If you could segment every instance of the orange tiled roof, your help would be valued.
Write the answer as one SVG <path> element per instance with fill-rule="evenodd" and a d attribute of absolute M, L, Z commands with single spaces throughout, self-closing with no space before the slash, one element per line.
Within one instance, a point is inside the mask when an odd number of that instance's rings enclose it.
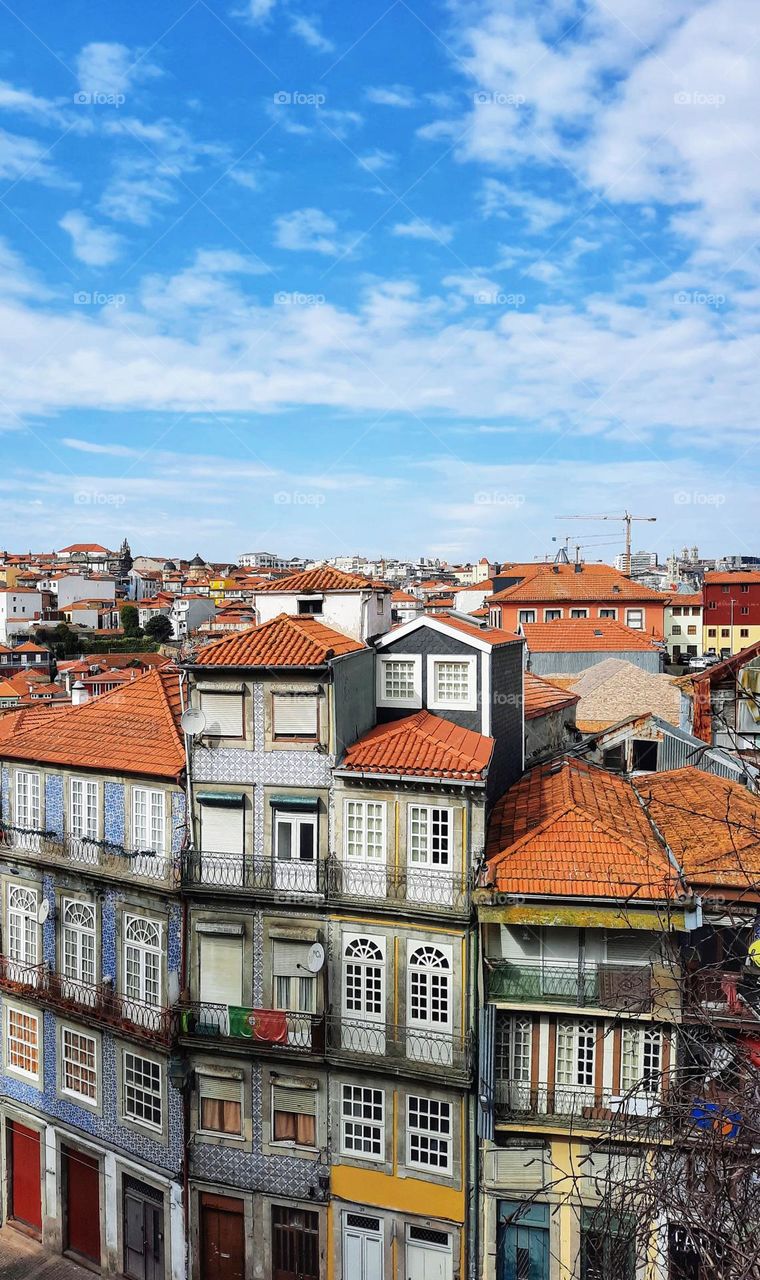
<path fill-rule="evenodd" d="M 704 582 L 708 585 L 725 585 L 737 583 L 754 584 L 760 584 L 760 572 L 756 571 L 738 571 L 734 572 L 718 571 L 707 571 L 704 575 Z"/>
<path fill-rule="evenodd" d="M 488 626 L 484 627 L 480 626 L 474 618 L 470 623 L 463 617 L 450 614 L 443 614 L 438 616 L 437 620 L 462 632 L 467 635 L 477 638 L 494 647 L 505 644 L 522 643 L 522 638 L 512 632 L 502 629 Z"/>
<path fill-rule="evenodd" d="M 278 593 L 301 593 L 329 591 L 363 591 L 374 589 L 390 591 L 386 584 L 372 581 L 359 575 L 345 572 L 331 566 L 324 566 L 310 570 L 301 572 L 267 582 L 258 587 L 256 591 Z"/>
<path fill-rule="evenodd" d="M 540 678 L 529 672 L 524 672 L 524 719 L 530 719 L 571 707 L 580 701 L 580 695 L 559 688 L 550 681 Z"/>
<path fill-rule="evenodd" d="M 392 594 L 391 599 L 393 603 L 401 603 L 399 602 L 419 604 L 421 603 L 418 598 L 407 592 L 401 589 L 395 589 Z"/>
<path fill-rule="evenodd" d="M 582 573 L 568 572 L 555 573 L 549 568 L 543 567 L 540 571 L 490 597 L 495 603 L 539 603 L 565 600 L 572 601 L 609 601 L 612 605 L 619 599 L 664 603 L 668 600 L 668 596 L 627 578 L 606 566 L 584 566 Z"/>
<path fill-rule="evenodd" d="M 697 593 L 676 593 L 671 595 L 670 600 L 671 606 L 702 606 L 703 602 L 702 592 Z"/>
<path fill-rule="evenodd" d="M 97 770 L 101 772 L 135 774 L 175 779 L 180 775 L 185 765 L 184 745 L 179 725 L 181 711 L 178 670 L 171 668 L 151 671 L 120 687 L 82 704 L 61 709 L 51 718 L 19 722 L 17 731 L 4 738 L 0 751 L 3 757 Z"/>
<path fill-rule="evenodd" d="M 328 627 L 313 617 L 298 617 L 283 613 L 268 622 L 233 634 L 205 646 L 198 654 L 196 664 L 200 666 L 263 667 L 303 667 L 322 666 L 331 658 L 366 648 L 362 643 Z"/>
<path fill-rule="evenodd" d="M 340 767 L 347 771 L 437 778 L 452 778 L 476 781 L 483 778 L 493 752 L 494 740 L 422 710 L 410 716 L 374 727 L 347 750 Z"/>
<path fill-rule="evenodd" d="M 487 846 L 489 884 L 501 892 L 578 897 L 594 897 L 662 901 L 673 897 L 680 887 L 677 876 L 631 785 L 620 777 L 571 758 L 534 768 L 504 795 L 496 805 L 489 826 Z"/>
<path fill-rule="evenodd" d="M 699 885 L 733 887 L 758 892 L 760 877 L 760 799 L 740 784 L 705 772 L 691 765 L 680 770 L 665 771 L 636 779 L 634 785 L 644 804 L 683 870 L 686 879 Z"/>
<path fill-rule="evenodd" d="M 616 652 L 640 650 L 651 652 L 653 648 L 651 638 L 646 632 L 633 629 L 614 619 L 556 619 L 548 622 L 528 624 L 522 624 L 529 652 L 582 652 L 601 651 Z"/>
<path fill-rule="evenodd" d="M 74 544 L 60 549 L 58 554 L 68 553 L 89 552 L 97 552 L 109 555 L 113 554 L 108 549 L 98 544 L 90 544 L 85 543 L 81 544 Z"/>

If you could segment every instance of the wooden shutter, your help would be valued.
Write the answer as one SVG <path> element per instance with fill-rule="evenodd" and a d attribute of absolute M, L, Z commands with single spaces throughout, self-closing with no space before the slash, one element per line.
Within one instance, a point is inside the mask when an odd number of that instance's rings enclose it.
<path fill-rule="evenodd" d="M 244 850 L 244 809 L 242 805 L 232 807 L 203 804 L 201 808 L 201 849 L 212 853 L 241 854 Z"/>
<path fill-rule="evenodd" d="M 205 733 L 210 736 L 231 737 L 243 737 L 243 697 L 238 694 L 221 694 L 201 692 L 201 708 L 206 720 Z"/>
<path fill-rule="evenodd" d="M 273 1085 L 272 1098 L 273 1111 L 283 1111 L 303 1115 L 316 1115 L 317 1090 L 308 1088 Z"/>
<path fill-rule="evenodd" d="M 311 944 L 307 942 L 292 942 L 275 939 L 273 951 L 273 975 L 277 977 L 307 977 L 311 976 L 306 966 L 306 961 Z"/>
<path fill-rule="evenodd" d="M 275 735 L 302 737 L 316 737 L 318 730 L 318 700 L 316 695 L 297 695 L 273 694 L 273 723 Z"/>
<path fill-rule="evenodd" d="M 217 934 L 200 934 L 200 998 L 202 1003 L 242 1005 L 243 940 L 240 936 Z"/>

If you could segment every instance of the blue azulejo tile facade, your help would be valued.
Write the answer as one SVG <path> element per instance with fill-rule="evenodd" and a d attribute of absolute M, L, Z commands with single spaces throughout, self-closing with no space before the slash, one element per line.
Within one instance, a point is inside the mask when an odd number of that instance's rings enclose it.
<path fill-rule="evenodd" d="M 106 781 L 104 785 L 104 837 L 108 842 L 119 845 L 123 845 L 125 840 L 125 786 L 121 783 Z"/>
<path fill-rule="evenodd" d="M 109 1032 L 98 1032 L 101 1042 L 100 1070 L 98 1083 L 100 1114 L 59 1095 L 58 1019 L 52 1012 L 40 1013 L 43 1022 L 42 1089 L 6 1071 L 0 1072 L 0 1096 L 25 1106 L 76 1129 L 135 1159 L 146 1162 L 170 1173 L 177 1174 L 182 1166 L 184 1138 L 182 1095 L 173 1086 L 168 1078 L 168 1055 L 160 1055 L 149 1049 L 119 1041 Z M 167 1109 L 166 1142 L 121 1120 L 119 1109 L 120 1090 L 118 1076 L 121 1060 L 118 1046 L 125 1046 L 138 1054 L 162 1060 L 165 1105 Z M 2 997 L 2 1025 L 5 1026 L 5 1003 L 9 997 Z M 65 1024 L 80 1028 L 75 1018 Z"/>

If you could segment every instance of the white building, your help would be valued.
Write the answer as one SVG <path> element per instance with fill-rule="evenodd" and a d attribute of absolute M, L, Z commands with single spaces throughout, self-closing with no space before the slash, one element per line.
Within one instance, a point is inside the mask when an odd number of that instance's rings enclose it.
<path fill-rule="evenodd" d="M 256 590 L 254 602 L 259 623 L 267 622 L 282 613 L 298 616 L 315 616 L 329 627 L 360 640 L 384 634 L 392 625 L 391 602 L 391 588 L 328 566 L 275 580 Z"/>
<path fill-rule="evenodd" d="M 176 640 L 183 640 L 192 634 L 215 615 L 216 609 L 215 603 L 212 599 L 196 595 L 184 595 L 176 598 L 173 602 L 168 615 L 172 624 L 172 638 Z"/>
<path fill-rule="evenodd" d="M 39 590 L 15 587 L 17 588 L 0 588 L 0 643 L 8 644 L 17 634 L 27 632 L 30 624 L 40 619 L 42 607 L 42 596 Z"/>
<path fill-rule="evenodd" d="M 40 580 L 39 585 L 40 589 L 51 593 L 55 599 L 55 607 L 61 612 L 75 602 L 96 600 L 112 604 L 115 600 L 115 578 L 106 574 L 97 574 L 89 575 L 77 571 L 69 572 L 63 571 Z"/>

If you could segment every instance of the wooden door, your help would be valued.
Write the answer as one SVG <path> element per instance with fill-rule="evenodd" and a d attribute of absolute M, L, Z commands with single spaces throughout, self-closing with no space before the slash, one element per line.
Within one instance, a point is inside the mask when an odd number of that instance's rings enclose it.
<path fill-rule="evenodd" d="M 242 1200 L 203 1193 L 200 1198 L 201 1238 L 201 1280 L 244 1280 L 245 1265 L 244 1209 Z"/>
<path fill-rule="evenodd" d="M 66 1221 L 65 1248 L 97 1264 L 101 1262 L 101 1242 L 99 1167 L 96 1160 L 80 1152 L 62 1147 L 66 1196 Z"/>
<path fill-rule="evenodd" d="M 163 1231 L 163 1205 L 157 1202 L 154 1197 L 141 1191 L 138 1186 L 128 1185 L 124 1191 L 124 1264 L 125 1276 L 132 1280 L 160 1280 L 164 1272 Z"/>
<path fill-rule="evenodd" d="M 40 1237 L 42 1227 L 41 1167 L 40 1156 L 40 1133 L 15 1122 L 8 1121 L 8 1152 L 10 1167 L 9 1190 L 9 1217 Z"/>
<path fill-rule="evenodd" d="M 272 1206 L 272 1253 L 273 1261 L 272 1274 L 273 1280 L 319 1280 L 319 1220 L 316 1212 L 283 1206 Z"/>

